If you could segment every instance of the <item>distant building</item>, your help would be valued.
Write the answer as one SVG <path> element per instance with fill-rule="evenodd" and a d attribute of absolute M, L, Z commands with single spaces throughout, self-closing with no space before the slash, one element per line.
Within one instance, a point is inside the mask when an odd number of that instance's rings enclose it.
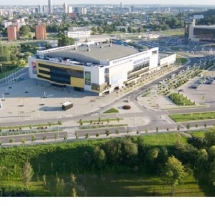
<path fill-rule="evenodd" d="M 87 27 L 71 27 L 70 26 L 69 31 L 65 32 L 65 35 L 69 37 L 70 38 L 77 38 L 75 39 L 79 38 L 77 39 L 85 38 L 89 37 L 91 33 L 91 30 Z"/>
<path fill-rule="evenodd" d="M 215 42 L 215 25 L 211 26 L 203 25 L 191 25 L 189 28 L 189 41 L 194 42 Z"/>
<path fill-rule="evenodd" d="M 51 14 L 53 13 L 52 6 L 52 0 L 48 0 L 48 13 Z"/>
<path fill-rule="evenodd" d="M 46 26 L 42 24 L 38 25 L 35 27 L 35 33 L 36 39 L 40 40 L 45 39 L 46 39 Z"/>
<path fill-rule="evenodd" d="M 8 19 L 13 19 L 13 10 L 9 10 L 8 13 Z"/>
<path fill-rule="evenodd" d="M 74 10 L 74 12 L 80 15 L 84 15 L 87 14 L 87 9 L 84 7 L 75 7 Z"/>
<path fill-rule="evenodd" d="M 63 11 L 64 13 L 68 13 L 68 8 L 66 3 L 64 3 L 63 6 Z"/>
<path fill-rule="evenodd" d="M 42 5 L 39 5 L 38 8 L 39 8 L 39 12 L 42 13 L 44 12 L 43 9 Z"/>
<path fill-rule="evenodd" d="M 135 12 L 135 7 L 133 6 L 131 6 L 131 12 Z"/>
<path fill-rule="evenodd" d="M 194 19 L 196 20 L 204 18 L 204 15 L 194 15 L 193 18 Z"/>
<path fill-rule="evenodd" d="M 76 13 L 70 13 L 68 14 L 69 18 L 74 19 L 76 18 Z"/>
<path fill-rule="evenodd" d="M 18 30 L 17 29 L 17 25 L 9 25 L 7 28 L 7 33 L 8 41 L 12 41 L 17 40 L 17 34 Z"/>
<path fill-rule="evenodd" d="M 33 12 L 34 13 L 39 13 L 39 8 L 35 8 Z"/>
<path fill-rule="evenodd" d="M 73 13 L 73 8 L 74 7 L 70 6 L 68 8 L 68 13 Z"/>

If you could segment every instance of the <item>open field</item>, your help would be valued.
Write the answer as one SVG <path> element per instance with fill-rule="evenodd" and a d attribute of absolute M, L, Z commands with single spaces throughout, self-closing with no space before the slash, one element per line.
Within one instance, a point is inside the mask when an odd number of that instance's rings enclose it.
<path fill-rule="evenodd" d="M 182 29 L 176 29 L 174 30 L 170 30 L 162 31 L 162 35 L 169 36 L 179 36 L 184 35 L 184 30 Z"/>
<path fill-rule="evenodd" d="M 181 143 L 185 143 L 186 145 L 186 138 L 185 136 L 180 134 L 181 133 L 166 133 L 157 135 L 156 134 L 152 135 L 145 135 L 144 137 L 144 141 L 145 145 L 152 146 L 171 146 L 175 145 L 175 144 L 180 142 Z"/>
<path fill-rule="evenodd" d="M 179 122 L 191 121 L 196 120 L 200 120 L 215 119 L 215 112 L 209 112 L 205 113 L 194 113 L 178 114 L 174 114 L 170 115 L 170 119 L 171 117 L 174 121 Z"/>

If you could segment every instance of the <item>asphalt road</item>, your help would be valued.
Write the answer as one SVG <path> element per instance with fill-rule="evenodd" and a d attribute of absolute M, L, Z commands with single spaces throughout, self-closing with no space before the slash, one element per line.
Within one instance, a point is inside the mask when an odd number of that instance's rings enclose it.
<path fill-rule="evenodd" d="M 42 133 L 23 134 L 19 135 L 12 135 L 4 136 L 0 136 L 0 139 L 2 144 L 7 143 L 9 143 L 9 140 L 12 139 L 14 140 L 14 143 L 20 143 L 22 140 L 22 138 L 25 138 L 25 141 L 28 142 L 32 141 L 32 136 L 34 135 L 36 139 L 36 141 L 42 140 L 44 141 L 49 140 L 55 139 L 54 138 L 56 134 L 58 138 L 59 139 L 63 139 L 67 133 L 68 132 L 59 131 L 59 134 L 58 132 Z M 43 140 L 43 137 L 45 137 L 46 135 L 46 140 Z"/>

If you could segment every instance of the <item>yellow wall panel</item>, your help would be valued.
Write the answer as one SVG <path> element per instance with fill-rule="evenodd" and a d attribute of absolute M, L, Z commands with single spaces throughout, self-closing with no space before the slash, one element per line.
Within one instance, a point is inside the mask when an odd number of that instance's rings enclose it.
<path fill-rule="evenodd" d="M 50 69 L 41 67 L 37 67 L 41 70 L 50 72 Z"/>
<path fill-rule="evenodd" d="M 41 73 L 39 73 L 37 74 L 45 77 L 50 78 L 50 75 Z"/>
<path fill-rule="evenodd" d="M 71 86 L 75 87 L 84 88 L 84 79 L 71 77 L 70 79 L 71 85 Z"/>

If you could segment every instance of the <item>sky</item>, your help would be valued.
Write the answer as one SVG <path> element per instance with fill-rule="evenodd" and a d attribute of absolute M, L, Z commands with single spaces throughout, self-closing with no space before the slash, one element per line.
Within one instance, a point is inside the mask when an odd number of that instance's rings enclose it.
<path fill-rule="evenodd" d="M 151 1 L 145 0 L 146 1 L 140 0 L 118 0 L 119 4 L 122 2 L 122 4 L 133 4 L 131 5 L 138 4 L 169 4 L 174 5 L 172 4 L 187 5 L 214 5 L 215 8 L 215 1 L 213 0 L 198 1 L 196 0 L 172 0 L 149 0 Z M 76 1 L 72 0 L 52 0 L 53 4 L 61 4 L 65 3 L 73 5 L 78 4 L 116 4 L 117 1 L 115 0 L 80 0 Z M 0 5 L 40 5 L 38 4 L 46 5 L 48 4 L 48 0 L 35 0 L 37 1 L 30 0 L 15 0 L 17 1 L 11 0 L 0 0 Z"/>

